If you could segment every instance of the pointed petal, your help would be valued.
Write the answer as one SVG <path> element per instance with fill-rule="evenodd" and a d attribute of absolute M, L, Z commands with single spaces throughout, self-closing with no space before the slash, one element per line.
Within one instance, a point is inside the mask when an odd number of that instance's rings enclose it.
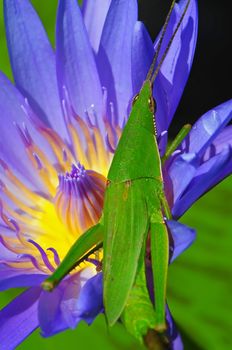
<path fill-rule="evenodd" d="M 226 102 L 205 113 L 195 124 L 192 128 L 190 132 L 185 139 L 182 144 L 182 148 L 187 152 L 193 152 L 200 156 L 204 153 L 207 148 L 213 141 L 220 132 L 231 119 L 232 117 L 232 99 Z"/>
<path fill-rule="evenodd" d="M 136 95 L 140 90 L 145 79 L 153 59 L 154 53 L 154 49 L 152 41 L 143 23 L 138 21 L 135 25 L 133 34 L 132 43 L 132 75 L 133 95 Z"/>
<path fill-rule="evenodd" d="M 98 50 L 102 32 L 106 17 L 107 14 L 111 3 L 111 0 L 102 0 L 100 6 L 98 2 L 89 0 L 84 0 L 82 7 L 82 11 L 86 28 L 88 33 L 89 39 L 93 49 L 97 54 Z"/>
<path fill-rule="evenodd" d="M 49 125 L 51 125 L 62 137 L 67 137 L 66 127 L 64 121 L 58 92 L 54 52 L 53 51 L 41 22 L 31 4 L 28 0 L 4 0 L 4 10 L 6 25 L 7 40 L 12 69 L 16 84 L 20 91 L 28 98 L 29 102 L 40 118 Z"/>
<path fill-rule="evenodd" d="M 80 272 L 70 276 L 64 280 L 63 280 L 61 284 L 57 287 L 50 293 L 46 292 L 42 292 L 39 304 L 39 321 L 43 336 L 46 337 L 50 336 L 67 328 L 75 328 L 78 323 L 83 320 L 88 316 L 80 312 L 81 308 L 81 302 L 78 301 L 80 294 L 87 281 L 92 278 L 95 273 L 94 268 L 85 268 Z M 94 305 L 94 302 L 89 300 L 89 306 Z"/>
<path fill-rule="evenodd" d="M 181 337 L 178 331 L 174 321 L 167 305 L 166 310 L 166 319 L 168 323 L 168 332 L 167 330 L 168 335 L 172 342 L 172 350 L 184 350 L 184 348 Z"/>
<path fill-rule="evenodd" d="M 157 100 L 157 125 L 159 133 L 168 129 L 181 97 L 190 72 L 194 55 L 197 37 L 198 21 L 197 4 L 196 0 L 191 0 L 189 6 L 182 23 L 174 39 L 160 70 L 157 81 L 154 85 L 154 95 Z M 184 10 L 187 0 L 182 0 L 177 4 L 175 5 L 163 42 L 161 51 L 159 55 L 159 59 L 161 58 L 178 23 Z M 154 46 L 156 46 L 159 39 L 158 37 Z"/>
<path fill-rule="evenodd" d="M 219 153 L 225 149 L 225 147 L 231 146 L 232 147 L 232 125 L 225 127 L 215 139 L 214 139 L 212 144 L 210 144 L 205 153 L 203 158 L 204 160 L 205 161 L 209 159 Z"/>
<path fill-rule="evenodd" d="M 45 279 L 46 275 L 36 273 L 35 270 L 23 270 L 9 267 L 2 264 L 0 264 L 0 291 L 3 291 L 12 288 L 24 288 L 28 287 L 37 286 Z"/>
<path fill-rule="evenodd" d="M 103 311 L 103 299 L 102 274 L 99 274 L 93 277 L 94 269 L 84 269 L 81 273 L 76 275 L 69 279 L 68 286 L 65 290 L 63 298 L 61 304 L 61 308 L 63 317 L 66 321 L 69 327 L 74 329 L 81 320 L 83 320 L 89 324 L 91 324 L 95 318 L 99 313 Z"/>
<path fill-rule="evenodd" d="M 47 142 L 39 133 L 34 126 L 37 123 L 44 125 L 43 123 L 39 122 L 36 116 L 30 117 L 33 113 L 23 97 L 17 89 L 4 74 L 0 72 L 0 123 L 1 127 L 0 148 L 0 157 L 23 182 L 29 186 L 29 188 L 35 187 L 36 191 L 44 191 L 46 194 L 46 189 L 40 180 L 40 178 L 35 171 L 26 150 L 28 143 L 22 135 L 19 129 L 28 131 L 35 144 L 40 147 L 52 163 L 56 161 L 53 153 Z"/>
<path fill-rule="evenodd" d="M 38 300 L 41 292 L 41 288 L 31 288 L 17 297 L 10 303 L 4 308 L 0 312 L 0 328 L 1 350 L 9 350 L 14 349 L 28 336 L 38 327 L 38 318 L 37 314 Z"/>
<path fill-rule="evenodd" d="M 22 107 L 25 106 L 25 102 L 22 96 L 8 79 L 0 72 L 0 83 L 1 87 L 0 92 L 0 118 L 1 126 L 0 149 L 0 158 L 4 160 L 20 177 L 22 179 L 26 180 L 40 188 L 39 183 L 35 176 L 34 171 L 32 167 L 26 151 L 25 146 L 20 136 L 17 125 L 23 128 L 24 124 L 27 126 L 35 141 L 39 141 L 38 134 L 28 121 Z"/>
<path fill-rule="evenodd" d="M 91 111 L 92 104 L 96 113 L 98 123 L 102 126 L 102 92 L 94 56 L 88 37 L 80 9 L 76 1 L 64 1 L 60 0 L 58 9 L 56 38 L 57 42 L 57 69 L 60 91 L 62 95 L 64 94 L 63 89 L 63 85 L 66 88 L 71 104 L 75 111 L 79 116 L 84 117 L 86 109 L 87 110 Z"/>
<path fill-rule="evenodd" d="M 99 313 L 103 312 L 103 292 L 102 277 L 102 273 L 98 273 L 97 275 L 88 280 L 82 289 L 81 289 L 76 308 L 77 312 L 79 318 L 85 320 L 88 324 L 92 323 L 95 318 Z"/>
<path fill-rule="evenodd" d="M 41 330 L 41 335 L 45 337 L 51 336 L 68 328 L 68 325 L 62 317 L 60 306 L 61 301 L 63 296 L 64 285 L 67 285 L 63 283 L 53 290 L 51 293 L 43 291 L 41 294 L 38 306 L 38 313 L 39 323 Z"/>
<path fill-rule="evenodd" d="M 137 1 L 133 0 L 120 0 L 116 1 L 112 1 L 108 12 L 103 30 L 99 49 L 98 64 L 102 85 L 106 87 L 108 92 L 108 102 L 113 102 L 115 105 L 115 112 L 117 120 L 120 126 L 122 125 L 124 120 L 127 116 L 127 107 L 132 95 L 131 66 L 131 51 L 133 30 L 137 19 Z"/>
<path fill-rule="evenodd" d="M 172 212 L 174 217 L 177 218 L 181 216 L 197 199 L 205 193 L 212 187 L 220 181 L 226 176 L 230 174 L 232 170 L 232 152 L 230 147 L 227 147 L 219 154 L 202 164 L 198 169 L 196 173 L 192 182 L 190 183 L 188 188 L 183 195 L 174 205 Z"/>
<path fill-rule="evenodd" d="M 185 190 L 193 178 L 196 172 L 199 162 L 199 160 L 194 153 L 187 153 L 182 155 L 176 157 L 171 164 L 169 169 L 168 170 L 169 179 L 171 180 L 169 183 L 169 188 L 164 190 L 168 191 L 166 192 L 171 191 L 172 192 L 172 196 L 168 196 L 173 198 L 173 200 L 174 204 Z M 185 176 L 182 175 L 185 174 Z"/>
<path fill-rule="evenodd" d="M 184 251 L 193 243 L 196 237 L 196 231 L 193 229 L 187 226 L 176 221 L 169 220 L 168 222 L 167 220 L 167 225 L 170 231 L 173 241 L 173 251 L 171 251 L 171 258 L 170 263 L 171 263 Z"/>
<path fill-rule="evenodd" d="M 7 164 L 11 164 L 14 169 L 25 175 L 30 177 L 30 165 L 29 160 L 25 151 L 25 147 L 20 137 L 16 127 L 14 123 L 22 125 L 25 119 L 24 114 L 17 99 L 17 91 L 4 75 L 0 73 L 0 81 L 1 85 L 0 96 L 0 109 L 1 127 L 0 150 L 0 156 Z"/>
<path fill-rule="evenodd" d="M 1 272 L 1 265 L 2 261 L 3 263 L 17 260 L 17 254 L 13 252 L 6 248 L 2 242 L 2 237 L 15 237 L 15 231 L 12 230 L 8 227 L 6 227 L 4 221 L 3 222 L 1 215 L 0 217 L 0 274 Z M 1 284 L 1 277 L 0 279 L 0 286 Z M 2 211 L 2 208 L 0 208 L 0 211 Z M 0 206 L 2 205 L 0 202 Z M 3 268 L 4 270 L 4 265 Z"/>

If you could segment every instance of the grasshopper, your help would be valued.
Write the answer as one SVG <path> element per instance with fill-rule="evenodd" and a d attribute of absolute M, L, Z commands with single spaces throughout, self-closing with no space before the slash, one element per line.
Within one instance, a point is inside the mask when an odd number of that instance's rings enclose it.
<path fill-rule="evenodd" d="M 44 289 L 50 291 L 76 266 L 98 249 L 103 246 L 104 257 L 103 262 L 103 281 L 105 314 L 110 327 L 121 317 L 128 329 L 139 338 L 152 328 L 160 334 L 166 330 L 165 312 L 166 302 L 166 288 L 169 257 L 169 243 L 168 232 L 164 218 L 171 219 L 171 215 L 164 192 L 164 187 L 161 167 L 162 163 L 156 138 L 155 116 L 156 104 L 153 98 L 152 90 L 155 79 L 187 11 L 191 0 L 187 0 L 186 6 L 166 49 L 156 69 L 155 68 L 158 56 L 175 1 L 173 1 L 166 19 L 152 64 L 140 92 L 134 98 L 130 115 L 121 137 L 108 173 L 103 212 L 99 222 L 84 233 L 75 243 L 57 269 L 43 284 Z M 146 284 L 146 273 L 145 258 L 148 239 L 150 243 L 151 255 L 151 262 L 154 285 L 154 307 L 151 303 Z M 165 161 L 190 130 L 189 126 L 185 126 L 175 139 L 173 144 L 166 152 L 163 161 Z M 130 319 L 134 317 L 139 319 L 137 323 Z"/>

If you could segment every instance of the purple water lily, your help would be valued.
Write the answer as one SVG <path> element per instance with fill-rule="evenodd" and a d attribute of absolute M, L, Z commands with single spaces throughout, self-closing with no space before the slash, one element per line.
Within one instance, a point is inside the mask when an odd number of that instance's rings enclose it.
<path fill-rule="evenodd" d="M 40 327 L 43 336 L 49 336 L 68 328 L 74 328 L 81 319 L 90 324 L 98 314 L 103 311 L 102 296 L 102 277 L 90 262 L 80 266 L 72 273 L 51 294 L 41 291 L 40 284 L 58 265 L 76 239 L 87 229 L 99 220 L 103 204 L 106 175 L 124 125 L 128 117 L 132 98 L 139 90 L 144 80 L 155 51 L 157 40 L 153 44 L 143 24 L 137 21 L 137 0 L 101 0 L 100 3 L 86 0 L 81 8 L 72 0 L 60 0 L 58 5 L 56 51 L 52 49 L 39 18 L 28 0 L 4 0 L 4 8 L 8 46 L 15 83 L 14 86 L 1 72 L 0 77 L 0 105 L 1 115 L 0 158 L 0 290 L 16 287 L 29 287 L 0 312 L 0 329 L 1 349 L 13 349 L 36 328 Z M 178 218 L 202 195 L 231 172 L 231 127 L 225 127 L 232 117 L 232 101 L 228 101 L 203 115 L 178 149 L 165 164 L 163 169 L 165 190 L 174 218 Z M 154 94 L 157 104 L 157 125 L 160 150 L 164 154 L 167 141 L 167 131 L 180 99 L 191 68 L 197 36 L 197 5 L 195 0 L 191 0 L 189 8 L 158 75 L 154 88 Z M 195 231 L 174 221 L 167 224 L 173 241 L 170 248 L 172 261 L 191 244 L 195 237 Z M 185 6 L 187 0 L 181 0 L 175 7 L 164 40 L 164 48 L 170 38 Z M 182 349 L 181 341 L 167 312 L 170 336 L 175 350 Z"/>

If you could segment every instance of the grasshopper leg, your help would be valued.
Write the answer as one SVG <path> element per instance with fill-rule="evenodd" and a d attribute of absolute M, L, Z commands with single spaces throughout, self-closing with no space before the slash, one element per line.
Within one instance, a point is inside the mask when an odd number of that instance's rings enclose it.
<path fill-rule="evenodd" d="M 83 234 L 74 244 L 70 249 L 64 259 L 52 275 L 47 278 L 42 284 L 43 289 L 48 291 L 52 291 L 61 281 L 64 277 L 80 263 L 96 250 L 102 247 L 103 235 L 103 231 L 102 227 L 100 223 L 92 227 Z"/>
<path fill-rule="evenodd" d="M 162 166 L 165 162 L 178 147 L 180 144 L 190 131 L 191 129 L 191 125 L 189 124 L 187 124 L 183 126 L 175 138 L 169 146 L 168 146 L 166 151 L 163 157 L 162 158 Z"/>
<path fill-rule="evenodd" d="M 159 222 L 151 221 L 150 227 L 151 243 L 151 255 L 153 276 L 154 286 L 156 321 L 155 326 L 155 330 L 159 332 L 165 331 L 166 327 L 165 315 L 166 301 L 166 293 L 167 279 L 168 267 L 169 251 L 169 247 L 168 232 L 165 224 L 163 220 L 162 214 L 160 211 L 160 218 Z"/>
<path fill-rule="evenodd" d="M 167 220 L 171 220 L 172 218 L 172 216 L 170 208 L 167 200 L 165 194 L 162 194 L 160 197 L 160 199 L 162 206 L 164 214 Z"/>

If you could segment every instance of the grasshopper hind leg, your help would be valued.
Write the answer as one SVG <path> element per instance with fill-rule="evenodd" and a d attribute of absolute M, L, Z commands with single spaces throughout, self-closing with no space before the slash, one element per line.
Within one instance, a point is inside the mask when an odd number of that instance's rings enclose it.
<path fill-rule="evenodd" d="M 166 324 L 166 298 L 167 276 L 168 271 L 169 249 L 169 243 L 168 232 L 165 224 L 162 219 L 162 222 L 151 222 L 150 227 L 151 251 L 152 269 L 153 273 L 155 304 L 156 320 L 155 327 L 154 327 L 156 331 L 161 333 L 165 331 L 167 327 Z M 162 218 L 162 212 L 161 215 Z"/>

